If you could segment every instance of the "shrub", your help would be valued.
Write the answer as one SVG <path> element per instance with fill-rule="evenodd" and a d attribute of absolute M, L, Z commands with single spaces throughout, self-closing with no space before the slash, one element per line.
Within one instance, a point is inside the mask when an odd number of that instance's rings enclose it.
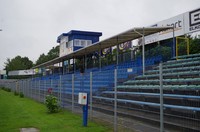
<path fill-rule="evenodd" d="M 15 96 L 18 96 L 19 94 L 16 90 L 14 93 Z"/>
<path fill-rule="evenodd" d="M 19 94 L 21 98 L 24 98 L 24 96 L 23 92 L 19 92 L 21 93 Z"/>
<path fill-rule="evenodd" d="M 11 89 L 10 88 L 2 87 L 1 89 L 8 92 L 11 92 Z"/>
<path fill-rule="evenodd" d="M 50 113 L 54 113 L 58 112 L 59 106 L 58 105 L 58 101 L 56 97 L 51 94 L 46 96 L 45 104 L 47 108 Z"/>
<path fill-rule="evenodd" d="M 6 90 L 7 92 L 11 92 L 11 89 L 7 88 Z"/>

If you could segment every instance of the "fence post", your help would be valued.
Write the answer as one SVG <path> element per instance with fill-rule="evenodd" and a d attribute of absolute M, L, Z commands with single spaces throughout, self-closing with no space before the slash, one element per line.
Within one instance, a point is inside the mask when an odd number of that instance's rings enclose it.
<path fill-rule="evenodd" d="M 53 93 L 55 89 L 53 89 L 53 79 L 51 77 L 50 82 L 50 88 L 51 88 L 53 92 L 51 93 Z"/>
<path fill-rule="evenodd" d="M 60 106 L 62 101 L 61 100 L 62 89 L 61 91 L 61 89 L 62 85 L 61 87 L 62 83 L 62 75 L 60 75 L 59 82 L 59 94 L 60 92 L 59 96 Z"/>
<path fill-rule="evenodd" d="M 74 74 L 72 74 L 72 114 L 74 111 Z"/>
<path fill-rule="evenodd" d="M 114 72 L 114 132 L 115 132 L 119 131 L 117 129 L 117 69 L 115 69 Z"/>
<path fill-rule="evenodd" d="M 24 85 L 23 90 L 23 94 L 25 95 L 26 84 L 26 80 L 23 81 L 23 87 Z"/>
<path fill-rule="evenodd" d="M 15 90 L 14 93 L 16 91 L 17 93 L 17 80 L 15 86 Z"/>
<path fill-rule="evenodd" d="M 28 78 L 26 81 L 26 90 L 25 94 L 26 92 L 26 98 L 28 96 L 28 92 L 27 94 L 28 90 Z"/>
<path fill-rule="evenodd" d="M 46 80 L 44 80 L 44 91 L 43 89 L 44 93 L 44 100 L 43 100 L 45 104 L 46 96 L 46 89 L 47 85 L 46 87 L 47 83 L 46 85 Z"/>
<path fill-rule="evenodd" d="M 93 77 L 92 71 L 91 73 L 90 71 L 90 120 L 92 120 L 93 113 L 92 106 L 93 108 L 92 103 L 92 98 L 93 94 L 91 93 L 93 92 L 92 89 L 93 81 L 92 83 Z"/>
<path fill-rule="evenodd" d="M 22 80 L 22 91 L 20 91 L 20 93 L 24 93 L 24 80 Z"/>
<path fill-rule="evenodd" d="M 19 89 L 18 93 L 22 92 L 21 91 L 22 85 L 21 87 L 22 81 L 21 79 L 19 85 Z M 10 83 L 9 84 L 10 86 Z"/>
<path fill-rule="evenodd" d="M 159 76 L 160 82 L 160 132 L 164 132 L 164 122 L 163 119 L 164 121 L 163 116 L 164 118 L 163 111 L 163 75 L 162 62 L 159 64 L 159 68 L 160 78 Z"/>
<path fill-rule="evenodd" d="M 30 92 L 29 91 L 30 95 L 30 98 L 32 98 L 32 83 L 33 79 L 31 79 L 29 83 L 30 88 L 29 90 Z"/>
<path fill-rule="evenodd" d="M 28 87 L 27 95 L 29 99 L 30 97 L 30 78 L 27 83 Z"/>
<path fill-rule="evenodd" d="M 38 83 L 39 95 L 39 103 L 41 99 L 40 94 L 40 81 L 39 79 L 39 83 L 38 81 L 39 85 Z"/>
<path fill-rule="evenodd" d="M 37 81 L 35 79 L 35 99 L 33 100 L 37 100 L 38 93 L 37 92 Z"/>
<path fill-rule="evenodd" d="M 24 95 L 27 95 L 27 90 L 28 88 L 27 83 L 28 79 L 26 79 L 25 82 L 25 91 Z"/>

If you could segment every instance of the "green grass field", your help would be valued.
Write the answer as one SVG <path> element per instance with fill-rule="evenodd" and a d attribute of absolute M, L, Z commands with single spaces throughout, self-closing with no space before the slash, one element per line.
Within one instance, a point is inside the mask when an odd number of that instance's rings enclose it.
<path fill-rule="evenodd" d="M 82 117 L 78 115 L 72 114 L 71 112 L 62 110 L 64 111 L 58 113 L 52 114 L 48 114 L 45 105 L 34 101 L 30 99 L 26 98 L 21 98 L 18 96 L 13 96 L 15 95 L 11 92 L 7 92 L 0 89 L 0 132 L 19 132 L 20 128 L 24 128 L 33 127 L 37 128 L 42 132 L 108 132 L 113 130 L 109 128 L 109 127 L 89 121 L 88 126 L 89 127 L 83 127 L 82 124 Z"/>

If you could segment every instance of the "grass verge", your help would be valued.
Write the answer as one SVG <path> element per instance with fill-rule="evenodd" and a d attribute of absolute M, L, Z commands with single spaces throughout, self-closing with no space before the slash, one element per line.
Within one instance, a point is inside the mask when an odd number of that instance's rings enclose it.
<path fill-rule="evenodd" d="M 22 128 L 34 127 L 39 129 L 42 132 L 107 132 L 107 131 L 111 132 L 112 130 L 108 127 L 101 124 L 96 123 L 88 121 L 88 127 L 83 127 L 82 124 L 82 117 L 78 115 L 72 114 L 71 112 L 62 110 L 64 111 L 61 112 L 52 114 L 48 114 L 45 105 L 41 104 L 30 99 L 25 98 L 21 98 L 17 96 L 15 96 L 11 93 L 4 91 L 0 89 L 0 132 L 19 132 L 19 129 Z"/>

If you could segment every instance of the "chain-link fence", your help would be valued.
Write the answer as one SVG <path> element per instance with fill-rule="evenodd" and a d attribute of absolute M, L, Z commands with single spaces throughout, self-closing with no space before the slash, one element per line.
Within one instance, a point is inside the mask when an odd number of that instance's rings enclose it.
<path fill-rule="evenodd" d="M 146 65 L 145 69 L 145 73 L 142 73 L 144 67 L 136 65 L 134 67 L 131 61 L 117 66 L 116 69 L 103 69 L 100 71 L 87 72 L 83 74 L 78 73 L 62 75 L 54 75 L 34 78 L 21 80 L 12 80 L 0 81 L 0 85 L 9 88 L 13 91 L 22 92 L 27 97 L 38 101 L 44 104 L 45 97 L 48 93 L 48 89 L 52 89 L 53 94 L 58 98 L 61 107 L 68 109 L 75 113 L 82 113 L 82 106 L 78 104 L 78 92 L 84 92 L 88 93 L 89 117 L 92 120 L 97 119 L 114 125 L 114 131 L 155 131 L 153 132 L 160 131 L 200 131 L 200 98 L 199 94 L 200 82 L 200 55 L 192 56 L 193 55 L 183 57 L 177 60 L 175 59 L 165 62 L 159 65 L 157 64 L 153 65 Z M 146 61 L 147 64 L 153 60 L 147 58 Z"/>

